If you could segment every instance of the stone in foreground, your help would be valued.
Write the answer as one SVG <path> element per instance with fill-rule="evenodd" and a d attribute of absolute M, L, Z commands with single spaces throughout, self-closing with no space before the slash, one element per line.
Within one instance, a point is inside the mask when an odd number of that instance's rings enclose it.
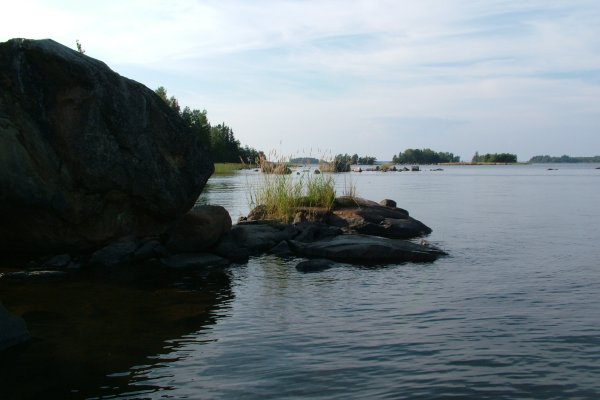
<path fill-rule="evenodd" d="M 361 235 L 341 235 L 331 239 L 310 243 L 303 243 L 293 240 L 289 241 L 290 248 L 296 255 L 311 258 L 324 258 L 336 261 L 354 264 L 390 264 L 410 261 L 415 262 L 430 262 L 447 253 L 429 246 L 416 244 L 409 241 Z"/>

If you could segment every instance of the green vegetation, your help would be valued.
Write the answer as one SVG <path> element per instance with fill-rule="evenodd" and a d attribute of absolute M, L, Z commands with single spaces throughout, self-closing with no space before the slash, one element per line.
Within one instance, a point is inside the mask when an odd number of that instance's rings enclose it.
<path fill-rule="evenodd" d="M 351 156 L 348 154 L 337 154 L 331 162 L 323 162 L 321 166 L 321 170 L 328 172 L 349 172 L 351 169 L 351 165 L 373 165 L 376 161 L 376 157 L 366 156 L 362 156 L 360 157 L 356 154 Z"/>
<path fill-rule="evenodd" d="M 247 167 L 247 164 L 237 163 L 215 163 L 214 166 L 215 167 L 214 174 L 231 174 L 236 171 L 243 169 Z"/>
<path fill-rule="evenodd" d="M 323 162 L 324 161 L 313 157 L 299 157 L 295 158 L 291 158 L 289 162 L 292 164 L 298 165 L 305 164 L 318 164 Z"/>
<path fill-rule="evenodd" d="M 432 164 L 445 163 L 460 162 L 460 157 L 448 152 L 436 152 L 428 148 L 424 149 L 410 149 L 410 148 L 396 155 L 394 155 L 392 161 L 396 164 Z"/>
<path fill-rule="evenodd" d="M 586 157 L 574 157 L 563 155 L 559 157 L 555 157 L 547 155 L 539 155 L 532 157 L 529 161 L 529 163 L 600 163 L 600 156 Z"/>
<path fill-rule="evenodd" d="M 517 163 L 517 154 L 501 153 L 496 153 L 492 154 L 488 153 L 483 155 L 479 155 L 477 151 L 472 159 L 472 163 Z"/>
<path fill-rule="evenodd" d="M 250 203 L 251 207 L 262 206 L 263 218 L 276 220 L 287 223 L 292 222 L 299 207 L 314 207 L 331 209 L 335 198 L 335 187 L 333 177 L 329 175 L 304 173 L 299 175 L 279 174 L 262 174 L 262 181 L 250 194 Z"/>
<path fill-rule="evenodd" d="M 367 156 L 359 156 L 355 154 L 351 156 L 350 161 L 352 165 L 373 165 L 377 159 L 375 157 Z M 345 157 L 348 155 L 344 155 Z"/>
<path fill-rule="evenodd" d="M 216 163 L 237 163 L 239 162 L 251 164 L 256 163 L 259 157 L 265 153 L 246 146 L 242 147 L 239 141 L 235 137 L 233 130 L 224 123 L 213 126 L 209 123 L 206 110 L 191 109 L 186 106 L 182 111 L 177 99 L 173 96 L 169 97 L 165 88 L 161 86 L 155 90 L 155 93 L 164 100 L 166 104 L 179 114 L 186 123 L 193 133 L 199 136 L 202 143 L 209 148 L 212 155 Z"/>
<path fill-rule="evenodd" d="M 79 40 L 76 40 L 76 45 L 77 51 L 81 54 L 85 54 L 85 51 L 82 46 Z"/>

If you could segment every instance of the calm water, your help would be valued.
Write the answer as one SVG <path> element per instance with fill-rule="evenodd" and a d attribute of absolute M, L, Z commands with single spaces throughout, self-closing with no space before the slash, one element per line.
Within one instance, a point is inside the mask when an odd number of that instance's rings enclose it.
<path fill-rule="evenodd" d="M 557 171 L 548 171 L 546 165 L 529 166 L 447 167 L 441 172 L 337 174 L 340 191 L 351 179 L 361 197 L 378 200 L 389 197 L 434 230 L 427 240 L 451 253 L 431 264 L 407 264 L 373 268 L 347 266 L 315 274 L 301 274 L 294 267 L 298 260 L 283 261 L 272 257 L 253 258 L 246 264 L 228 269 L 229 294 L 214 307 L 213 320 L 198 331 L 165 340 L 163 350 L 130 368 L 116 371 L 90 398 L 262 399 L 266 398 L 379 399 L 423 398 L 600 399 L 600 305 L 600 171 L 596 165 L 556 166 Z M 260 178 L 252 172 L 213 178 L 199 202 L 225 205 L 234 219 L 248 212 L 246 188 Z"/>

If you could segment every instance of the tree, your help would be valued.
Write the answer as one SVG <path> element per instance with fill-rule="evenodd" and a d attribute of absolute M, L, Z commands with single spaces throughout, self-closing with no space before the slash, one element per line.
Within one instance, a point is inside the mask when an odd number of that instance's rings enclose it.
<path fill-rule="evenodd" d="M 209 123 L 206 110 L 191 109 L 186 106 L 182 111 L 177 99 L 173 96 L 169 97 L 166 89 L 162 85 L 154 91 L 167 105 L 180 115 L 182 119 L 190 129 L 192 133 L 198 136 L 203 144 L 210 149 L 215 162 L 234 162 L 255 163 L 258 157 L 263 156 L 264 158 L 264 153 L 247 146 L 241 147 L 240 142 L 235 137 L 233 130 L 224 123 L 213 126 Z"/>
<path fill-rule="evenodd" d="M 334 172 L 346 172 L 350 171 L 351 162 L 352 158 L 350 155 L 346 154 L 337 154 L 334 158 L 333 164 Z"/>
<path fill-rule="evenodd" d="M 155 90 L 155 93 L 170 107 L 175 111 L 178 113 L 181 113 L 181 110 L 178 101 L 174 96 L 168 97 L 167 90 L 162 86 L 161 86 Z"/>
<path fill-rule="evenodd" d="M 85 51 L 82 46 L 79 40 L 76 40 L 76 44 L 77 50 L 80 54 L 85 54 Z"/>

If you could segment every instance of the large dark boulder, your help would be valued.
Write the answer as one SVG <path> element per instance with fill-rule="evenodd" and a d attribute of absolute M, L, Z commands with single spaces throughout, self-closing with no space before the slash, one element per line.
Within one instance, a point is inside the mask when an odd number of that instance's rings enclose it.
<path fill-rule="evenodd" d="M 27 251 L 52 251 L 65 248 L 91 248 L 127 234 L 146 236 L 162 233 L 167 225 L 190 209 L 213 171 L 212 159 L 198 139 L 186 126 L 183 120 L 152 91 L 139 83 L 120 76 L 103 63 L 50 40 L 13 39 L 0 44 L 0 188 L 0 249 Z"/>

